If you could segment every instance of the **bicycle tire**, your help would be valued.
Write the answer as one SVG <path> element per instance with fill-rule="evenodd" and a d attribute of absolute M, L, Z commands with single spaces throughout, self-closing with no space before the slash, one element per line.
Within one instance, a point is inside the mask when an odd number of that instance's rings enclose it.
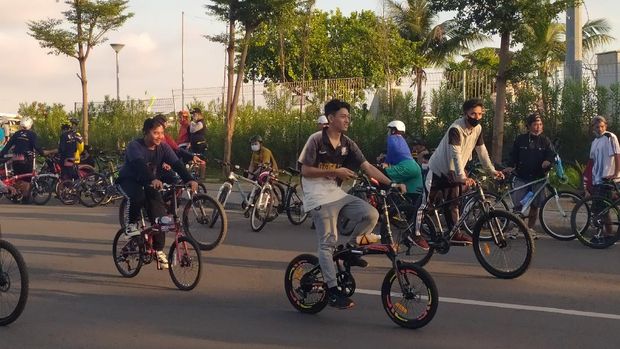
<path fill-rule="evenodd" d="M 177 288 L 184 291 L 189 291 L 195 288 L 198 284 L 201 278 L 202 270 L 201 255 L 199 246 L 193 239 L 182 236 L 171 245 L 168 256 L 170 277 Z M 181 280 L 181 274 L 186 274 L 189 272 L 193 273 L 187 281 Z M 177 254 L 178 250 L 182 253 L 181 257 L 177 259 Z"/>
<path fill-rule="evenodd" d="M 2 275 L 0 275 L 0 326 L 5 326 L 14 322 L 22 314 L 27 302 L 29 291 L 29 277 L 27 267 L 22 255 L 14 245 L 4 240 L 0 240 L 0 270 L 2 270 Z M 15 297 L 7 297 L 14 293 L 18 295 L 16 305 L 10 305 L 8 301 Z M 17 274 L 13 274 L 13 267 L 16 267 Z M 12 291 L 18 286 L 16 292 Z M 13 260 L 13 262 L 9 261 L 9 258 Z M 9 307 L 5 311 L 7 305 Z"/>
<path fill-rule="evenodd" d="M 416 329 L 426 326 L 434 317 L 438 309 L 439 297 L 437 287 L 431 275 L 422 267 L 414 263 L 407 263 L 405 262 L 398 265 L 399 272 L 405 280 L 407 285 L 401 285 L 399 281 L 395 268 L 390 269 L 386 275 L 382 284 L 381 293 L 382 305 L 387 314 L 392 321 L 402 327 L 410 329 Z M 403 296 L 400 300 L 394 301 L 397 295 Z M 414 305 L 413 310 L 406 305 Z M 404 291 L 403 287 L 408 287 Z"/>
<path fill-rule="evenodd" d="M 582 200 L 576 205 L 571 214 L 571 227 L 577 238 L 582 244 L 588 247 L 596 249 L 605 249 L 615 244 L 620 237 L 620 209 L 616 206 L 614 202 L 606 198 L 597 196 L 593 196 Z M 609 224 L 616 227 L 614 231 L 609 234 L 604 234 L 603 229 L 603 225 L 601 215 L 593 212 L 592 206 L 595 200 L 600 200 L 602 205 L 606 205 L 599 211 L 602 212 L 608 211 L 605 214 L 609 213 Z"/>
<path fill-rule="evenodd" d="M 287 266 L 284 277 L 284 287 L 287 298 L 293 307 L 302 313 L 315 314 L 324 309 L 328 305 L 327 288 L 323 280 L 322 274 L 319 267 L 319 272 L 316 276 L 307 273 L 319 265 L 318 257 L 310 254 L 301 254 L 294 258 Z M 317 295 L 310 300 L 308 300 L 309 296 Z"/>
<path fill-rule="evenodd" d="M 303 223 L 308 218 L 308 213 L 304 211 L 303 204 L 303 200 L 299 197 L 297 189 L 297 185 L 293 185 L 289 190 L 287 194 L 286 203 L 286 209 L 287 217 L 292 225 L 299 225 Z"/>
<path fill-rule="evenodd" d="M 545 233 L 558 240 L 565 241 L 575 240 L 576 236 L 571 227 L 571 214 L 578 202 L 582 200 L 582 197 L 572 192 L 564 191 L 558 191 L 556 195 L 552 194 L 546 197 L 539 210 L 539 221 Z M 561 232 L 561 228 L 568 227 L 569 232 Z M 557 204 L 558 202 L 560 206 L 558 208 Z"/>
<path fill-rule="evenodd" d="M 231 187 L 232 188 L 231 184 L 225 181 L 219 189 L 217 199 L 224 208 L 231 191 Z"/>
<path fill-rule="evenodd" d="M 74 205 L 77 200 L 76 195 L 74 192 L 75 188 L 74 187 L 75 183 L 71 180 L 61 180 L 56 187 L 56 194 L 58 199 L 65 205 Z M 70 187 L 69 185 L 70 182 Z"/>
<path fill-rule="evenodd" d="M 430 260 L 434 253 L 435 249 L 430 243 L 428 251 L 413 243 L 405 241 L 412 232 L 411 229 L 400 230 L 397 226 L 392 228 L 397 231 L 394 235 L 396 246 L 396 251 L 400 259 L 404 261 L 414 263 L 420 266 L 426 265 Z M 436 229 L 434 224 L 429 216 L 425 215 L 422 221 L 421 230 L 422 237 L 428 242 L 433 241 L 436 234 Z"/>
<path fill-rule="evenodd" d="M 477 200 L 470 209 L 471 211 L 468 217 L 464 220 L 463 225 L 465 231 L 468 235 L 473 236 L 474 228 L 476 223 L 480 217 L 483 210 L 481 210 L 481 202 L 476 195 L 468 200 L 463 206 L 463 208 L 470 204 L 472 200 Z M 491 207 L 500 210 L 509 211 L 509 207 L 507 202 L 495 193 L 489 192 L 484 193 L 486 199 L 491 203 Z M 482 239 L 488 240 L 492 237 L 488 236 L 481 236 Z M 459 212 L 463 212 L 462 210 Z"/>
<path fill-rule="evenodd" d="M 38 205 L 44 205 L 48 203 L 52 196 L 53 188 L 53 178 L 47 177 L 41 177 L 39 178 L 35 177 L 32 184 L 31 197 L 34 203 Z"/>
<path fill-rule="evenodd" d="M 269 220 L 268 219 L 272 209 L 273 201 L 271 198 L 272 193 L 270 189 L 263 187 L 260 192 L 255 199 L 255 202 L 251 212 L 250 219 L 250 224 L 253 231 L 257 232 L 261 231 Z"/>
<path fill-rule="evenodd" d="M 187 202 L 183 210 L 182 216 L 183 228 L 186 234 L 196 242 L 201 250 L 208 251 L 213 249 L 220 245 L 225 239 L 228 231 L 228 222 L 226 213 L 221 204 L 211 197 L 205 194 L 197 194 L 192 197 L 192 200 Z M 189 216 L 194 212 L 194 216 Z M 219 220 L 220 224 L 216 224 Z"/>
<path fill-rule="evenodd" d="M 480 218 L 476 224 L 473 239 L 473 246 L 476 257 L 485 270 L 496 277 L 504 279 L 512 279 L 520 276 L 528 270 L 534 251 L 534 244 L 532 239 L 524 222 L 515 215 L 507 211 L 495 210 Z M 500 244 L 496 243 L 494 239 L 489 240 L 480 238 L 480 233 L 483 228 L 497 231 L 499 233 Z M 524 250 L 520 259 L 511 258 L 507 258 L 506 254 L 513 251 L 518 251 Z M 514 260 L 518 262 L 515 267 L 507 266 L 506 263 Z M 499 256 L 498 262 L 491 262 L 491 257 Z M 514 239 L 509 237 L 510 234 L 515 234 Z M 484 235 L 490 235 L 493 233 L 488 233 Z"/>
<path fill-rule="evenodd" d="M 98 206 L 102 203 L 106 196 L 106 191 L 107 185 L 106 178 L 98 173 L 92 173 L 87 176 L 81 180 L 79 186 L 77 190 L 77 197 L 79 201 L 83 206 L 91 208 Z"/>
<path fill-rule="evenodd" d="M 115 266 L 119 272 L 123 277 L 130 278 L 135 277 L 139 272 L 143 264 L 144 246 L 140 241 L 144 238 L 140 236 L 134 236 L 125 241 L 120 241 L 125 238 L 124 228 L 120 228 L 116 234 L 113 241 L 112 252 Z"/>

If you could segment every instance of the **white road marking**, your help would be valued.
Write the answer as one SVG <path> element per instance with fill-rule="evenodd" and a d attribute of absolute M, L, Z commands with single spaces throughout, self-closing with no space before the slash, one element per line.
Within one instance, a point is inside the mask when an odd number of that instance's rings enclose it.
<path fill-rule="evenodd" d="M 440 303 L 451 303 L 469 305 L 490 307 L 530 311 L 542 312 L 559 314 L 577 316 L 608 319 L 620 320 L 620 315 L 614 314 L 591 312 L 557 308 L 504 303 L 472 300 L 447 297 L 440 297 L 439 299 Z M 381 296 L 381 292 L 379 291 L 363 289 L 356 289 L 356 293 Z"/>

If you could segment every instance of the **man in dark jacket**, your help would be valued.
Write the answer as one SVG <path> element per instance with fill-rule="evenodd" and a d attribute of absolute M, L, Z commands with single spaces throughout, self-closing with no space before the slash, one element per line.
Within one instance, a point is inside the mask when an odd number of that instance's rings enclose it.
<path fill-rule="evenodd" d="M 517 188 L 525 185 L 530 182 L 543 178 L 551 167 L 556 157 L 556 153 L 550 140 L 543 134 L 543 124 L 541 116 L 535 113 L 528 116 L 526 120 L 528 132 L 520 135 L 515 140 L 510 155 L 510 165 L 515 168 L 508 168 L 504 171 L 514 173 L 513 188 Z M 537 238 L 534 228 L 538 214 L 539 209 L 546 196 L 544 190 L 532 200 L 530 206 L 527 225 L 533 238 Z M 541 181 L 516 191 L 511 195 L 515 211 L 520 211 L 524 205 L 520 202 L 527 196 L 529 192 L 535 193 L 545 182 Z"/>

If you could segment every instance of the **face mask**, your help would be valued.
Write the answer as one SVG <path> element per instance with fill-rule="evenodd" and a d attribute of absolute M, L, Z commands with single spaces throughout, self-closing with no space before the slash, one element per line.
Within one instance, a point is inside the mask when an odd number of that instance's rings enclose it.
<path fill-rule="evenodd" d="M 255 152 L 256 152 L 260 150 L 260 144 L 252 144 L 251 146 L 251 150 Z"/>
<path fill-rule="evenodd" d="M 473 127 L 477 127 L 475 126 L 479 125 L 480 121 L 479 119 L 475 119 L 467 117 L 466 118 L 467 122 Z"/>

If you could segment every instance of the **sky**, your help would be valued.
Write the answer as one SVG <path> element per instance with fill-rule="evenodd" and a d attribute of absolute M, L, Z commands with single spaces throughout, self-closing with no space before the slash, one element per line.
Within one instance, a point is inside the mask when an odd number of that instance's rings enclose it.
<path fill-rule="evenodd" d="M 109 41 L 93 49 L 87 61 L 87 76 L 89 87 L 89 101 L 102 101 L 106 95 L 116 97 L 116 76 L 115 53 L 109 43 L 121 43 L 126 45 L 119 53 L 120 87 L 121 100 L 127 97 L 145 99 L 153 97 L 168 98 L 172 96 L 172 89 L 181 89 L 181 13 L 185 12 L 184 19 L 184 71 L 186 89 L 222 86 L 224 67 L 224 46 L 206 40 L 204 36 L 225 32 L 225 24 L 206 14 L 204 6 L 209 0 L 129 0 L 129 9 L 136 14 L 120 30 L 106 34 Z M 27 21 L 49 18 L 62 18 L 61 12 L 67 8 L 63 0 L 0 0 L 0 109 L 0 113 L 16 113 L 20 102 L 64 103 L 66 110 L 73 110 L 74 102 L 81 101 L 81 86 L 78 78 L 79 66 L 76 59 L 63 56 L 48 55 L 46 50 L 40 47 L 37 41 L 27 34 Z M 618 38 L 613 44 L 605 47 L 600 51 L 620 50 L 620 17 L 615 15 L 620 9 L 620 0 L 587 0 L 583 18 L 602 18 L 607 16 L 613 27 L 612 36 Z M 366 9 L 381 13 L 383 0 L 317 0 L 316 7 L 325 10 L 341 9 L 344 14 Z M 440 20 L 449 18 L 444 14 Z"/>

